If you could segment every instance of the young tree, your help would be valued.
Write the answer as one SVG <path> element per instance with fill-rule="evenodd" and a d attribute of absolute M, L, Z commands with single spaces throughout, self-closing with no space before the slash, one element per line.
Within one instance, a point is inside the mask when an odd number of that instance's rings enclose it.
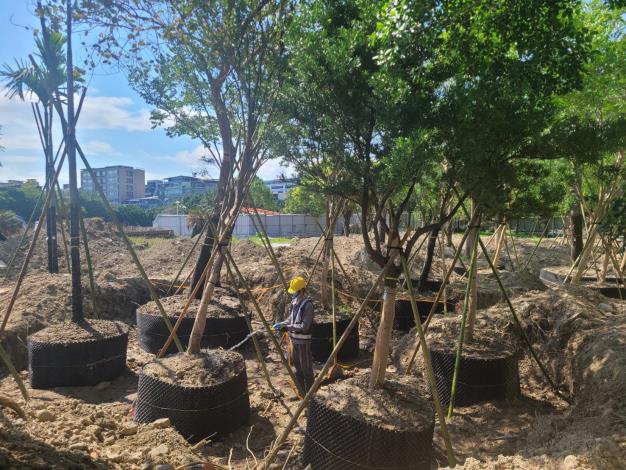
<path fill-rule="evenodd" d="M 15 60 L 14 68 L 5 64 L 0 72 L 0 76 L 5 80 L 8 90 L 7 94 L 10 98 L 17 96 L 24 101 L 27 93 L 31 93 L 39 100 L 33 107 L 33 114 L 38 129 L 42 147 L 44 152 L 46 173 L 46 185 L 50 191 L 56 191 L 55 187 L 50 187 L 54 172 L 53 118 L 54 114 L 53 102 L 55 95 L 61 93 L 67 79 L 67 75 L 64 52 L 65 39 L 59 31 L 50 30 L 44 16 L 40 15 L 40 21 L 41 31 L 35 38 L 37 62 L 32 59 L 23 61 Z M 52 198 L 46 215 L 48 254 L 48 271 L 52 273 L 58 273 L 57 244 L 57 215 L 56 198 Z M 38 0 L 37 5 L 38 11 L 42 11 L 42 4 Z"/>
<path fill-rule="evenodd" d="M 292 214 L 306 214 L 318 217 L 324 214 L 325 207 L 324 198 L 320 193 L 308 189 L 299 185 L 290 189 L 287 193 L 282 211 L 283 213 Z"/>
<path fill-rule="evenodd" d="M 216 199 L 210 220 L 216 231 L 208 230 L 196 267 L 192 282 L 193 287 L 199 283 L 213 249 L 219 249 L 210 273 L 208 286 L 197 293 L 203 298 L 189 346 L 190 352 L 198 352 L 206 318 L 206 309 L 214 287 L 219 282 L 225 247 L 214 247 L 214 240 L 224 239 L 227 243 L 240 207 L 245 200 L 247 190 L 260 166 L 268 157 L 264 143 L 274 124 L 274 105 L 282 83 L 284 49 L 282 45 L 283 30 L 289 11 L 285 1 L 249 0 L 192 2 L 177 0 L 158 2 L 143 0 L 110 0 L 90 3 L 87 15 L 93 23 L 105 27 L 104 41 L 97 45 L 103 53 L 120 59 L 129 58 L 131 84 L 147 102 L 155 106 L 154 123 L 167 125 L 169 134 L 186 134 L 201 141 L 207 152 L 207 159 L 219 167 L 219 180 Z"/>
<path fill-rule="evenodd" d="M 269 188 L 259 177 L 255 177 L 252 182 L 249 189 L 249 197 L 246 203 L 257 208 L 260 208 L 273 211 L 277 211 L 278 207 L 276 199 Z"/>

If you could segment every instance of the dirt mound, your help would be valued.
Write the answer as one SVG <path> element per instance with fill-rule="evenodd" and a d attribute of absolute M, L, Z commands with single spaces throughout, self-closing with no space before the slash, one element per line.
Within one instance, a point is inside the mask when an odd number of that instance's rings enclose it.
<path fill-rule="evenodd" d="M 215 318 L 231 318 L 241 315 L 240 301 L 234 296 L 232 291 L 222 288 L 216 287 L 214 290 L 214 296 L 209 303 L 207 310 L 207 316 Z M 167 314 L 173 316 L 178 316 L 189 301 L 188 295 L 175 295 L 161 299 L 160 302 Z M 159 315 L 161 314 L 156 302 L 150 301 L 137 309 L 138 313 L 144 315 Z M 200 299 L 192 299 L 186 315 L 189 318 L 195 318 L 201 303 Z"/>
<path fill-rule="evenodd" d="M 243 359 L 239 353 L 221 350 L 211 350 L 192 356 L 185 353 L 172 355 L 167 357 L 153 360 L 143 368 L 143 373 L 168 383 L 189 387 L 199 387 L 212 386 L 227 381 L 241 372 L 245 366 Z"/>

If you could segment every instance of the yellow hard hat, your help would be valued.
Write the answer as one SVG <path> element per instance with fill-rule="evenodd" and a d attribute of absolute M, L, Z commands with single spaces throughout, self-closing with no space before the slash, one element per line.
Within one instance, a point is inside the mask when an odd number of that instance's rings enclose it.
<path fill-rule="evenodd" d="M 305 279 L 301 276 L 297 276 L 291 280 L 289 285 L 288 292 L 290 294 L 294 294 L 296 293 L 305 287 L 306 283 Z"/>

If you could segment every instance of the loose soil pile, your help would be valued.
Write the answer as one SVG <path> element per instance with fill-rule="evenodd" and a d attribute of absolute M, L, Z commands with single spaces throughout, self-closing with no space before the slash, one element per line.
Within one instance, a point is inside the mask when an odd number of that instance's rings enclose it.
<path fill-rule="evenodd" d="M 191 356 L 184 353 L 174 355 L 159 359 L 155 359 L 144 366 L 143 373 L 165 382 L 177 385 L 191 387 L 202 387 L 216 385 L 224 382 L 240 373 L 245 366 L 242 355 L 234 352 L 219 350 L 210 350 Z"/>
<path fill-rule="evenodd" d="M 327 407 L 351 416 L 358 420 L 386 429 L 399 431 L 406 430 L 420 430 L 431 425 L 434 415 L 431 404 L 420 395 L 415 383 L 411 379 L 388 380 L 382 388 L 371 389 L 369 385 L 369 375 L 366 374 L 329 385 L 321 389 L 316 396 L 316 400 L 322 401 Z"/>
<path fill-rule="evenodd" d="M 58 343 L 67 344 L 92 340 L 96 340 L 121 335 L 128 332 L 128 326 L 120 322 L 90 319 L 79 323 L 69 322 L 52 325 L 28 337 L 33 341 L 49 343 Z"/>
<path fill-rule="evenodd" d="M 228 318 L 241 315 L 241 310 L 239 301 L 234 295 L 232 291 L 222 288 L 215 288 L 213 297 L 208 305 L 207 312 L 207 317 L 218 318 Z M 189 300 L 188 295 L 176 295 L 159 299 L 166 313 L 171 316 L 178 316 L 182 311 Z M 144 315 L 160 315 L 160 311 L 156 303 L 151 301 L 137 309 L 138 313 Z M 198 299 L 192 299 L 192 300 L 186 315 L 187 318 L 195 318 L 197 312 L 202 302 Z"/>
<path fill-rule="evenodd" d="M 474 336 L 471 342 L 463 341 L 463 357 L 476 358 L 502 358 L 507 357 L 519 350 L 521 346 L 519 336 L 515 333 L 513 323 L 504 319 L 497 321 L 493 318 L 489 318 L 484 315 L 477 315 L 474 332 Z M 460 316 L 449 316 L 447 317 L 437 317 L 433 318 L 428 330 L 428 344 L 430 348 L 446 353 L 455 354 L 458 346 L 461 325 Z"/>

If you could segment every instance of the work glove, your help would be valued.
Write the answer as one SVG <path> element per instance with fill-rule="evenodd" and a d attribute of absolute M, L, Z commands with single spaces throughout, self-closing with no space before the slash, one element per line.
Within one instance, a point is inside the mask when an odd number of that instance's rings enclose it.
<path fill-rule="evenodd" d="M 274 331 L 279 332 L 286 330 L 286 324 L 282 322 L 278 322 L 280 323 L 275 323 L 272 327 Z"/>

